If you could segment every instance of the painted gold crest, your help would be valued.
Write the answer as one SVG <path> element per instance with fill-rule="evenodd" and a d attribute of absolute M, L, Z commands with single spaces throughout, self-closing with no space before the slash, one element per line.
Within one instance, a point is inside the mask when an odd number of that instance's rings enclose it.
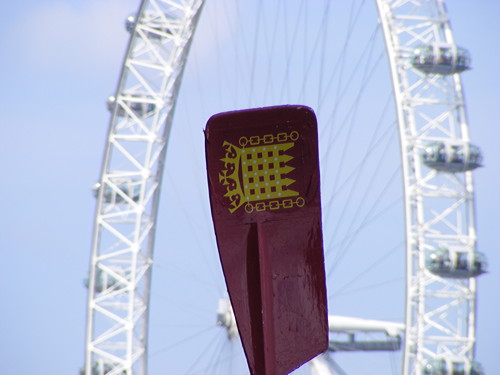
<path fill-rule="evenodd" d="M 230 200 L 229 212 L 233 213 L 243 205 L 246 212 L 250 214 L 254 211 L 277 210 L 284 208 L 302 207 L 306 201 L 291 186 L 296 181 L 286 176 L 295 169 L 288 164 L 294 157 L 287 155 L 286 151 L 294 147 L 295 143 L 299 136 L 297 130 L 289 133 L 268 134 L 263 136 L 240 137 L 239 142 L 239 147 L 225 141 L 222 146 L 225 151 L 225 157 L 221 160 L 224 164 L 224 168 L 219 174 L 219 182 L 228 189 L 224 196 Z"/>

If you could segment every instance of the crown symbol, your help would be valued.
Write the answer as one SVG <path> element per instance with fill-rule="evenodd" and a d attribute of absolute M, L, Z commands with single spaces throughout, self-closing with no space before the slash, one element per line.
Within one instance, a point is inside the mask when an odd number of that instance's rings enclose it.
<path fill-rule="evenodd" d="M 279 133 L 275 135 L 270 134 L 262 136 L 242 137 L 238 140 L 241 148 L 225 141 L 222 146 L 226 152 L 224 158 L 220 159 L 224 164 L 224 168 L 219 174 L 219 182 L 228 189 L 224 195 L 230 202 L 229 212 L 233 213 L 244 204 L 247 214 L 254 211 L 275 210 L 282 208 L 301 207 L 305 204 L 304 199 L 300 197 L 298 192 L 289 188 L 296 181 L 286 176 L 296 168 L 286 164 L 293 160 L 293 156 L 287 155 L 285 152 L 293 147 L 299 136 L 298 132 L 294 131 L 289 134 L 285 133 Z"/>

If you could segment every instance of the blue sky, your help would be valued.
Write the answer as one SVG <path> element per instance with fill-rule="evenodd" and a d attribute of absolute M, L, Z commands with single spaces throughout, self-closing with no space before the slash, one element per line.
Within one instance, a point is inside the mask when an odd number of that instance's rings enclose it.
<path fill-rule="evenodd" d="M 0 222 L 0 251 L 4 271 L 0 275 L 0 374 L 68 375 L 77 373 L 83 362 L 86 295 L 82 280 L 87 276 L 95 201 L 90 188 L 98 179 L 109 117 L 104 101 L 115 89 L 128 37 L 123 27 L 125 18 L 138 7 L 136 0 L 29 1 L 9 2 L 5 5 L 0 30 L 0 44 L 4 55 L 0 63 L 4 85 L 0 97 L 0 122 L 3 133 L 0 139 L 0 163 L 3 173 L 3 182 L 0 191 L 3 198 Z M 494 346 L 500 333 L 500 256 L 498 241 L 500 198 L 500 160 L 499 133 L 500 104 L 498 63 L 500 59 L 500 2 L 489 0 L 477 2 L 450 0 L 448 6 L 456 42 L 471 52 L 473 69 L 463 75 L 472 142 L 482 148 L 486 165 L 474 173 L 475 178 L 478 238 L 478 249 L 487 254 L 490 272 L 479 279 L 477 359 L 484 365 L 487 374 L 500 373 L 500 366 Z M 152 327 L 159 333 L 163 324 L 175 327 L 176 322 L 162 317 L 171 309 L 169 289 L 164 285 L 173 282 L 165 275 L 171 271 L 166 255 L 157 252 L 159 263 L 154 269 L 153 298 Z M 183 187 L 168 171 L 165 176 L 174 180 L 164 192 L 158 242 L 161 249 L 167 241 L 177 217 L 166 215 L 163 203 Z M 168 367 L 161 335 L 154 333 L 152 346 L 151 373 L 157 375 Z M 178 148 L 198 147 L 188 142 L 193 135 L 174 129 L 171 156 Z M 193 246 L 211 238 L 208 233 L 184 235 L 195 238 Z M 208 48 L 200 42 L 196 53 L 203 57 Z M 209 267 L 215 278 L 221 279 L 215 262 Z M 188 118 L 186 107 L 179 107 L 179 118 Z M 182 266 L 172 272 L 188 273 L 190 266 Z M 200 133 L 205 123 L 199 123 L 192 134 Z M 195 262 L 203 264 L 206 260 L 199 258 Z M 185 288 L 196 289 L 196 284 Z M 193 360 L 188 355 L 183 361 Z"/>

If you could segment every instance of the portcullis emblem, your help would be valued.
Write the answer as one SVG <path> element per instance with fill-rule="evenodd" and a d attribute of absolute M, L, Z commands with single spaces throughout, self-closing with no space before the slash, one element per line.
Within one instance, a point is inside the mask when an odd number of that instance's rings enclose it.
<path fill-rule="evenodd" d="M 287 150 L 293 148 L 300 135 L 296 130 L 289 133 L 268 134 L 261 136 L 240 137 L 238 147 L 224 140 L 222 147 L 225 151 L 225 157 L 220 159 L 224 164 L 224 168 L 219 174 L 219 182 L 228 190 L 224 196 L 230 201 L 229 210 L 232 214 L 241 207 L 248 213 L 270 210 L 276 210 L 304 206 L 305 202 L 298 192 L 293 189 L 294 180 L 287 175 L 294 170 L 292 156 L 286 154 Z"/>

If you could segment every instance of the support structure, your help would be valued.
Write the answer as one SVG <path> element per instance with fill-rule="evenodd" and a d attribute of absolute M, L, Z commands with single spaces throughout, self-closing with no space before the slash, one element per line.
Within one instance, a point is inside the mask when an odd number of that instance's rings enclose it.
<path fill-rule="evenodd" d="M 384 321 L 364 319 L 342 316 L 328 315 L 328 329 L 330 333 L 329 348 L 325 353 L 313 359 L 309 362 L 309 368 L 312 375 L 332 375 L 336 373 L 342 374 L 342 371 L 328 353 L 342 352 L 383 351 L 393 351 L 400 350 L 402 338 L 405 328 L 404 324 Z M 238 339 L 238 330 L 232 308 L 228 299 L 220 299 L 217 312 L 217 324 L 226 330 L 228 340 L 233 341 Z M 371 336 L 367 339 L 359 338 L 367 335 Z M 377 335 L 377 340 L 373 340 L 373 335 Z M 343 340 L 344 336 L 348 338 Z"/>

